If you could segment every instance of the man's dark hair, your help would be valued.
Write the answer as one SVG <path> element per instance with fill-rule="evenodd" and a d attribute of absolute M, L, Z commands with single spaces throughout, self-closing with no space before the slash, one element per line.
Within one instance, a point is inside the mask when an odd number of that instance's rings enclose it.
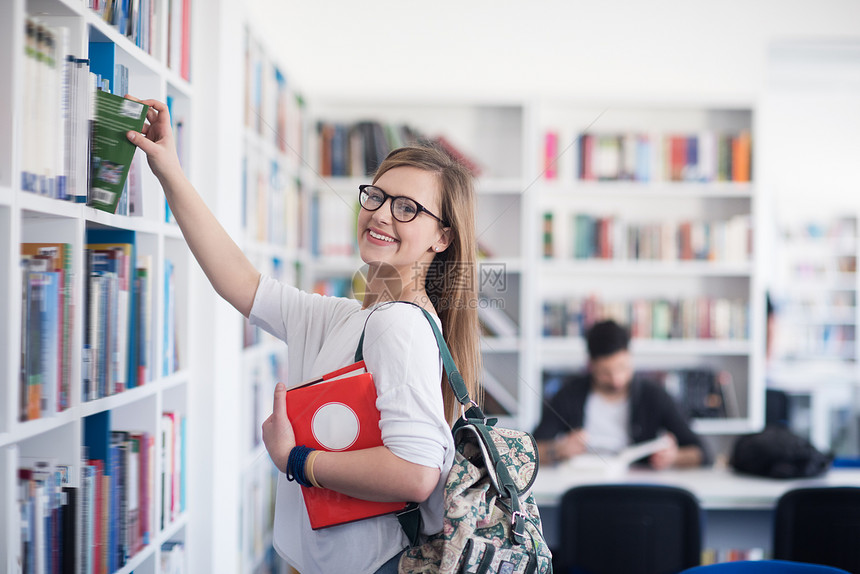
<path fill-rule="evenodd" d="M 627 329 L 612 320 L 605 320 L 596 323 L 589 329 L 586 337 L 589 356 L 591 359 L 595 359 L 611 355 L 620 351 L 628 350 L 630 339 L 630 335 Z"/>

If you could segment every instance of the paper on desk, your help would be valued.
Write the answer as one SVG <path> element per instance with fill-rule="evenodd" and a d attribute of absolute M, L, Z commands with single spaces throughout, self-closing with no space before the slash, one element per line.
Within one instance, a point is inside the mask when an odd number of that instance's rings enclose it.
<path fill-rule="evenodd" d="M 630 464 L 642 458 L 669 447 L 672 443 L 668 435 L 663 435 L 658 438 L 633 445 L 614 455 L 601 455 L 589 453 L 575 456 L 567 464 L 572 469 L 582 471 L 599 471 L 605 474 L 612 474 L 623 473 Z"/>

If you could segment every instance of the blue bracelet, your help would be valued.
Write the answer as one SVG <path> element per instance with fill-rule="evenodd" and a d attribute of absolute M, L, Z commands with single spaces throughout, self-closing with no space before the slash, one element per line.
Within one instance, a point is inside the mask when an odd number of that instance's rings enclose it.
<path fill-rule="evenodd" d="M 287 463 L 286 474 L 288 480 L 296 482 L 302 486 L 309 487 L 313 487 L 313 485 L 307 478 L 305 472 L 305 467 L 308 456 L 315 449 L 302 445 L 296 445 L 290 452 Z"/>

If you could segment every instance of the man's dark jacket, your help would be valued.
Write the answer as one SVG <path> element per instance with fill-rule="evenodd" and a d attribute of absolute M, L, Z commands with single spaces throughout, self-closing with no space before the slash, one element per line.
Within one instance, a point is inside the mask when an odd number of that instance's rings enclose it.
<path fill-rule="evenodd" d="M 698 446 L 703 452 L 703 464 L 710 464 L 711 456 L 699 436 L 694 433 L 671 396 L 659 385 L 651 381 L 634 378 L 629 387 L 630 417 L 627 430 L 631 445 L 654 439 L 664 430 L 673 434 L 679 446 Z M 537 440 L 550 440 L 561 434 L 584 427 L 584 417 L 585 403 L 592 386 L 591 375 L 570 375 L 564 382 L 563 386 L 543 409 L 541 420 L 533 434 Z"/>

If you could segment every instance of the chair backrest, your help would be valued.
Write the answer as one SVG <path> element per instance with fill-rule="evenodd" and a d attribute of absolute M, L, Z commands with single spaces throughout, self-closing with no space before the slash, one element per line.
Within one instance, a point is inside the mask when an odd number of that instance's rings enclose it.
<path fill-rule="evenodd" d="M 834 566 L 853 572 L 860 572 L 860 487 L 816 487 L 795 489 L 787 492 L 778 500 L 774 515 L 773 558 Z"/>
<path fill-rule="evenodd" d="M 728 562 L 694 567 L 683 571 L 679 574 L 851 574 L 844 570 L 829 566 L 779 560 L 763 560 L 759 561 L 744 561 Z"/>
<path fill-rule="evenodd" d="M 576 486 L 564 494 L 561 501 L 560 538 L 556 561 L 559 571 L 594 574 L 662 574 L 675 573 L 700 563 L 702 523 L 702 512 L 695 495 L 682 488 L 654 485 L 607 485 Z"/>

